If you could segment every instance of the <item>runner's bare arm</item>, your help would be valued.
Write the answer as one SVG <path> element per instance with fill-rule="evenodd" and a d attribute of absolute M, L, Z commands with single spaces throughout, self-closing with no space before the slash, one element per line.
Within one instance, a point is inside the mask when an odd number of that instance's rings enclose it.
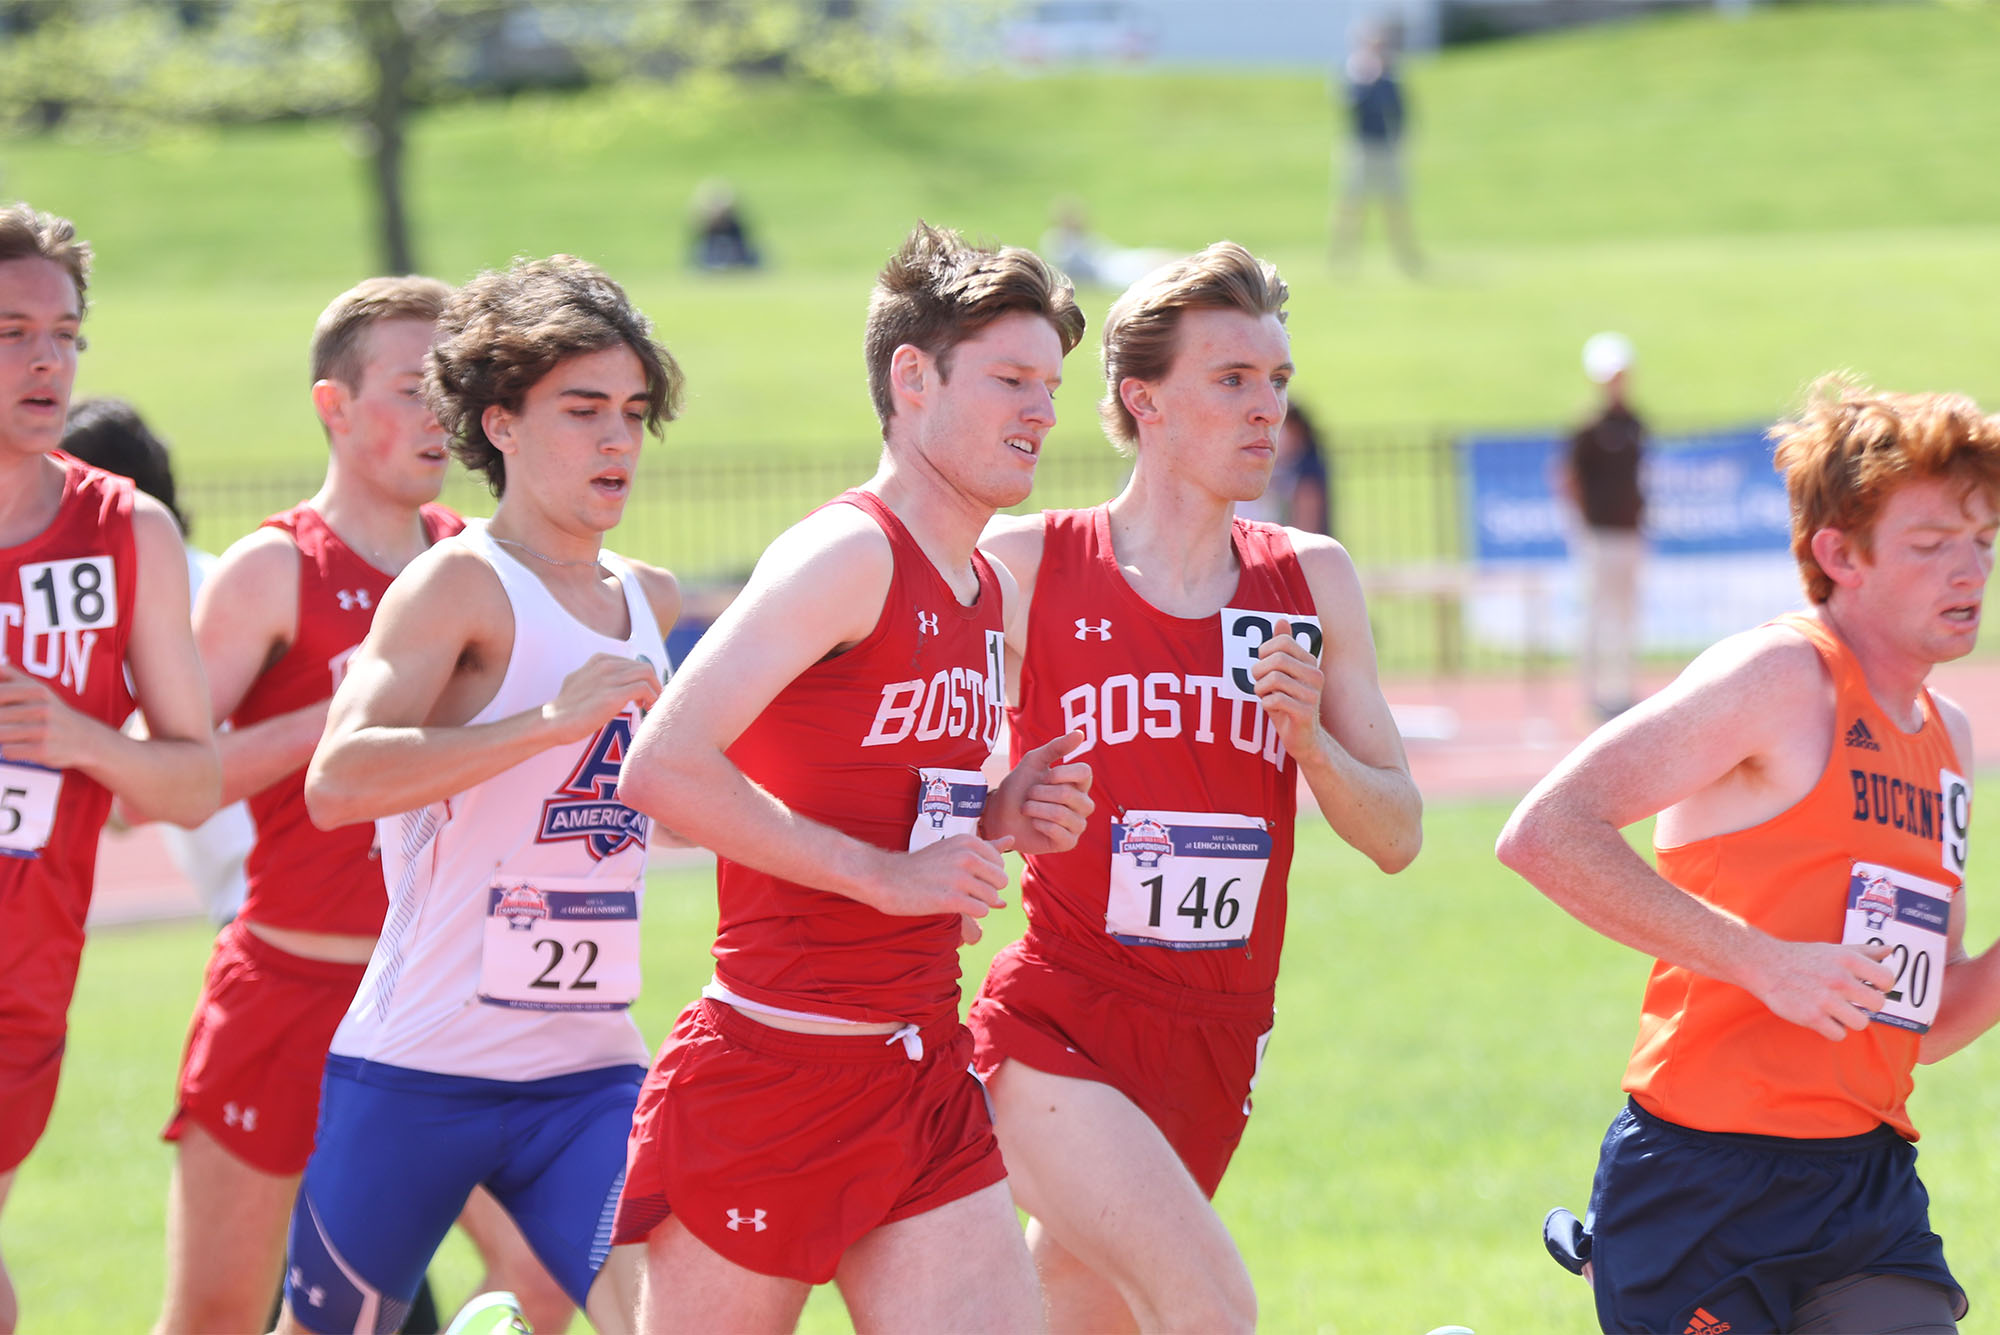
<path fill-rule="evenodd" d="M 1587 927 L 1649 955 L 1746 988 L 1778 1016 L 1836 1040 L 1867 1025 L 1894 976 L 1873 951 L 1831 943 L 1780 941 L 1679 888 L 1658 875 L 1626 841 L 1620 830 L 1724 780 L 1740 768 L 1755 769 L 1795 731 L 1799 702 L 1825 687 L 1816 655 L 1796 634 L 1764 629 L 1731 637 L 1700 656 L 1672 685 L 1597 732 L 1546 776 L 1516 809 L 1498 840 L 1498 857 Z"/>
<path fill-rule="evenodd" d="M 987 525 L 980 540 L 980 548 L 1008 572 L 1018 590 L 1018 597 L 1009 597 L 1005 629 L 1007 652 L 1005 670 L 1008 705 L 1019 705 L 1019 680 L 1032 604 L 1044 547 L 1045 522 L 1042 514 L 1023 516 L 996 515 Z"/>
<path fill-rule="evenodd" d="M 1422 799 L 1410 775 L 1402 743 L 1377 679 L 1375 651 L 1359 582 L 1346 550 L 1330 538 L 1290 530 L 1321 622 L 1324 646 L 1317 664 L 1292 635 L 1281 633 L 1266 642 L 1252 671 L 1258 695 L 1333 830 L 1387 872 L 1399 871 L 1415 858 L 1422 843 Z"/>
<path fill-rule="evenodd" d="M 959 912 L 980 916 L 998 904 L 1007 878 L 999 845 L 968 835 L 954 836 L 914 854 L 881 849 L 795 813 L 750 781 L 725 752 L 790 682 L 814 663 L 861 641 L 873 631 L 891 584 L 894 560 L 887 539 L 869 517 L 849 506 L 833 506 L 812 515 L 777 540 L 761 559 L 744 591 L 706 634 L 643 723 L 620 772 L 619 799 L 722 856 L 790 881 L 848 896 L 892 914 Z"/>
<path fill-rule="evenodd" d="M 482 665 L 503 663 L 512 642 L 512 612 L 496 576 L 477 554 L 447 545 L 422 554 L 391 586 L 334 699 L 324 735 L 308 769 L 304 795 L 315 825 L 328 829 L 407 811 L 453 796 L 552 746 L 587 736 L 632 701 L 649 706 L 658 695 L 657 673 L 639 661 L 598 653 L 566 678 L 555 700 L 486 724 L 465 724 L 486 703 L 452 691 Z M 489 701 L 500 680 L 495 671 L 484 696 Z"/>
<path fill-rule="evenodd" d="M 258 679 L 296 640 L 300 574 L 298 550 L 286 532 L 264 527 L 229 547 L 197 596 L 194 615 L 196 641 L 208 672 L 213 717 L 218 726 L 235 712 Z M 217 743 L 222 765 L 222 805 L 253 795 L 306 766 L 325 724 L 327 699 L 249 725 L 217 732 Z"/>
<path fill-rule="evenodd" d="M 1975 956 L 1969 956 L 1963 943 L 1968 911 L 1966 889 L 1962 888 L 1952 901 L 1947 937 L 1946 966 L 1938 1010 L 1928 1032 L 1921 1036 L 1918 1061 L 1934 1063 L 1970 1044 L 2000 1020 L 2000 943 Z M 1932 692 L 1960 758 L 1973 756 L 1971 726 L 1962 709 L 1944 696 Z"/>
<path fill-rule="evenodd" d="M 220 778 L 206 703 L 207 687 L 190 629 L 186 561 L 177 526 L 163 506 L 143 495 L 136 498 L 132 523 L 139 575 L 126 661 L 149 735 L 131 736 L 72 709 L 41 682 L 10 666 L 0 665 L 0 742 L 14 759 L 87 773 L 132 809 L 181 823 L 195 823 L 213 809 Z"/>

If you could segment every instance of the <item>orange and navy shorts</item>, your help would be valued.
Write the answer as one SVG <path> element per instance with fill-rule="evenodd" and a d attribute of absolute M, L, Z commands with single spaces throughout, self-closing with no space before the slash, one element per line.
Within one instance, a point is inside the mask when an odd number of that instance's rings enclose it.
<path fill-rule="evenodd" d="M 178 1085 L 178 1106 L 162 1137 L 179 1141 L 189 1123 L 197 1124 L 231 1154 L 260 1172 L 287 1177 L 303 1172 L 315 1141 L 325 1060 L 333 1036 L 360 984 L 366 965 L 304 958 L 263 941 L 239 921 L 226 926 L 218 936 L 191 1023 Z"/>
<path fill-rule="evenodd" d="M 1250 1110 L 1250 1093 L 1272 1028 L 1273 994 L 1222 994 L 1174 986 L 1054 938 L 1031 934 L 997 954 L 968 1019 L 976 1041 L 974 1069 L 986 1080 L 1009 1058 L 1046 1073 L 1107 1084 L 1125 1095 L 1158 1127 L 1203 1191 L 1212 1198 L 1244 1133 Z"/>
<path fill-rule="evenodd" d="M 875 1228 L 927 1212 L 1005 1180 L 983 1087 L 969 1071 L 972 1037 L 954 1015 L 938 1021 L 908 1042 L 891 1035 L 807 1035 L 773 1028 L 710 999 L 683 1010 L 645 1083 L 635 1115 L 612 1241 L 622 1244 L 642 1241 L 670 1215 L 723 1258 L 754 1272 L 817 1284 L 832 1280 L 844 1251 Z"/>

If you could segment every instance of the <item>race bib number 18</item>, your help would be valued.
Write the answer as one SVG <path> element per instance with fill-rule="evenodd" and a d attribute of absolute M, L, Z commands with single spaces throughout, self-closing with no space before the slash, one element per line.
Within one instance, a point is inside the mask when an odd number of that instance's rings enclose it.
<path fill-rule="evenodd" d="M 34 637 L 60 631 L 101 630 L 115 626 L 118 621 L 115 565 L 108 554 L 29 564 L 19 567 L 24 635 Z"/>
<path fill-rule="evenodd" d="M 640 992 L 639 890 L 633 886 L 609 885 L 580 878 L 497 881 L 488 888 L 478 999 L 489 1005 L 541 1011 L 606 1011 L 627 1009 Z"/>
<path fill-rule="evenodd" d="M 1120 944 L 1187 950 L 1244 947 L 1251 937 L 1273 841 L 1262 819 L 1238 814 L 1127 810 L 1113 823 L 1106 930 Z"/>
<path fill-rule="evenodd" d="M 1884 962 L 1896 975 L 1873 1021 L 1923 1034 L 1935 1019 L 1942 991 L 1952 888 L 1898 870 L 1865 862 L 1855 862 L 1850 872 L 1843 945 L 1885 945 L 1891 948 Z"/>

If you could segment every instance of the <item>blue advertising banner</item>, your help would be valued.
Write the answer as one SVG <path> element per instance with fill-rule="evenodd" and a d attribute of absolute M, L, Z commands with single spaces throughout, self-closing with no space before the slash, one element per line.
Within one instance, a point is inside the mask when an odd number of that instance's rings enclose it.
<path fill-rule="evenodd" d="M 1761 427 L 1658 438 L 1650 443 L 1644 465 L 1646 559 L 1640 573 L 1640 641 L 1647 650 L 1691 650 L 1799 604 L 1799 582 L 1789 551 L 1789 505 Z M 1567 439 L 1550 434 L 1464 439 L 1460 449 L 1471 564 L 1484 581 L 1464 604 L 1468 631 L 1484 641 L 1532 650 L 1572 648 L 1579 642 L 1584 598 L 1569 544 L 1580 521 L 1556 490 Z"/>
<path fill-rule="evenodd" d="M 1647 501 L 1646 533 L 1650 550 L 1660 556 L 1784 551 L 1789 545 L 1788 505 L 1782 479 L 1771 466 L 1771 448 L 1761 427 L 1658 439 L 1650 444 L 1643 469 Z M 1474 438 L 1461 442 L 1472 554 L 1477 562 L 1561 561 L 1569 554 L 1565 535 L 1574 521 L 1555 488 L 1567 441 L 1550 435 Z"/>

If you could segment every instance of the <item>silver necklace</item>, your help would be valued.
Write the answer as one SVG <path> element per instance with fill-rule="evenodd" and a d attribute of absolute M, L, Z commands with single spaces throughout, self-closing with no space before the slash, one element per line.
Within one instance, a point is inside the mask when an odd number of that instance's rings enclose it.
<path fill-rule="evenodd" d="M 544 554 L 518 541 L 494 537 L 493 542 L 515 549 L 552 566 L 561 567 L 592 567 L 603 569 L 600 558 L 586 560 L 558 559 Z"/>

